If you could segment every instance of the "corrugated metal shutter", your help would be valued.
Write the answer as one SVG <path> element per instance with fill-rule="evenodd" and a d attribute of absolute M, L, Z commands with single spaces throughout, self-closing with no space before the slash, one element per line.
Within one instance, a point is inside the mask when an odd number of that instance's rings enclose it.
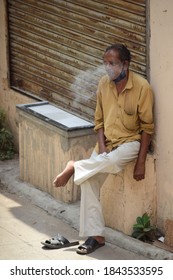
<path fill-rule="evenodd" d="M 103 52 L 108 45 L 117 42 L 125 43 L 131 51 L 133 57 L 131 67 L 132 69 L 142 75 L 146 76 L 146 0 L 128 0 L 130 1 L 116 0 L 42 0 L 38 1 L 34 0 L 8 0 L 9 27 L 10 57 L 11 86 L 16 89 L 26 93 L 30 93 L 36 96 L 58 105 L 60 107 L 74 112 L 88 119 L 93 119 L 95 104 L 95 94 L 99 77 L 103 74 L 102 60 Z"/>

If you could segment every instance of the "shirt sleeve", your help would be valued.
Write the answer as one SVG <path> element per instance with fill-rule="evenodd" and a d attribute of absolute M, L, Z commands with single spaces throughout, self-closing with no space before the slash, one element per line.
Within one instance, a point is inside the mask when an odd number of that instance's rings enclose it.
<path fill-rule="evenodd" d="M 148 85 L 143 87 L 141 90 L 140 98 L 139 99 L 138 110 L 140 121 L 140 132 L 144 131 L 149 134 L 153 134 L 154 132 L 154 128 L 153 111 L 153 107 L 154 99 L 153 92 L 149 84 Z"/>
<path fill-rule="evenodd" d="M 94 131 L 98 131 L 97 130 L 104 127 L 103 114 L 102 103 L 101 92 L 101 88 L 100 90 L 101 85 L 100 84 L 102 83 L 99 83 L 97 91 L 96 109 L 95 110 L 95 124 Z"/>

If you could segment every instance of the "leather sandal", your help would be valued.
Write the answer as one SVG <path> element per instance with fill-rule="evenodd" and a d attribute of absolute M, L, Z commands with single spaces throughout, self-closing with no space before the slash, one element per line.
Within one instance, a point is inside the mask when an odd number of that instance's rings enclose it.
<path fill-rule="evenodd" d="M 50 239 L 45 241 L 46 242 L 41 242 L 42 245 L 44 245 L 44 247 L 51 249 L 59 249 L 61 248 L 74 246 L 79 244 L 79 241 L 71 241 L 71 242 L 63 236 L 59 234 L 56 235 L 56 236 Z"/>
<path fill-rule="evenodd" d="M 97 249 L 105 245 L 105 243 L 100 243 L 95 239 L 93 237 L 89 237 L 85 242 L 86 243 L 81 244 L 78 248 L 76 252 L 79 254 L 80 254 L 84 255 L 89 254 L 93 252 Z"/>

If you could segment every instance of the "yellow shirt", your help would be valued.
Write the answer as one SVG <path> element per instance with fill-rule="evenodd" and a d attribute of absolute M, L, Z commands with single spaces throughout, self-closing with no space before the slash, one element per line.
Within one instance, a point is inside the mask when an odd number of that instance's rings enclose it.
<path fill-rule="evenodd" d="M 116 88 L 115 83 L 109 79 L 108 75 L 103 76 L 100 81 L 98 86 L 97 95 L 97 101 L 95 115 L 95 125 L 94 130 L 96 131 L 100 128 L 104 128 L 104 132 L 106 139 L 106 145 L 109 152 L 114 148 L 123 143 L 138 140 L 138 142 L 141 138 L 141 132 L 144 131 L 149 134 L 153 134 L 154 130 L 153 115 L 153 93 L 151 87 L 146 79 L 130 71 L 129 72 L 129 77 L 126 85 L 122 92 L 118 95 Z"/>

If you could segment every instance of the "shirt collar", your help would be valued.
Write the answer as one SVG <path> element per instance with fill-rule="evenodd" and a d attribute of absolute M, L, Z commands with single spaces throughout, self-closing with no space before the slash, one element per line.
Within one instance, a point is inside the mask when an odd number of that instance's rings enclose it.
<path fill-rule="evenodd" d="M 132 73 L 129 69 L 129 74 L 127 82 L 123 90 L 122 89 L 122 93 L 126 91 L 127 90 L 131 89 L 133 86 L 133 71 Z"/>
<path fill-rule="evenodd" d="M 129 70 L 129 74 L 127 82 L 125 86 L 125 87 L 122 92 L 123 92 L 127 89 L 131 89 L 133 86 L 133 72 Z M 108 76 L 107 76 L 109 80 L 111 86 L 114 86 L 116 84 L 111 80 L 110 80 Z"/>
<path fill-rule="evenodd" d="M 131 89 L 133 86 L 133 72 L 129 70 L 129 74 L 128 79 L 126 85 L 124 89 Z"/>

